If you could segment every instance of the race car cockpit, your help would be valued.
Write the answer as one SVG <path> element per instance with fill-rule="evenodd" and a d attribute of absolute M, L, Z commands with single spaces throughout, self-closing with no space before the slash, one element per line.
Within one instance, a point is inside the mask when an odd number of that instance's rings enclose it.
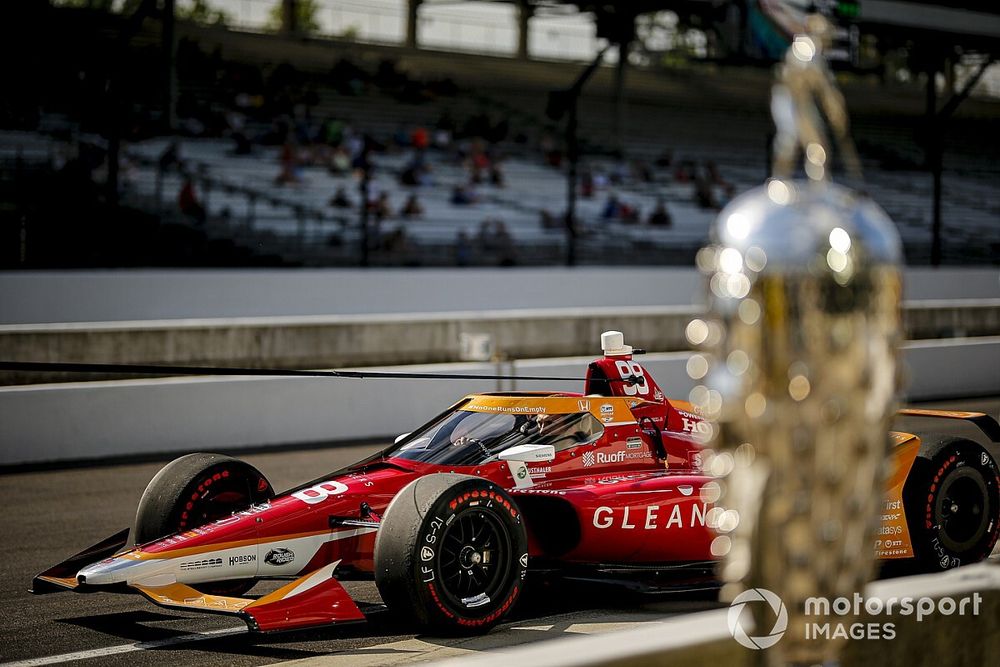
<path fill-rule="evenodd" d="M 441 465 L 479 465 L 496 460 L 500 453 L 511 447 L 528 444 L 553 446 L 556 452 L 569 448 L 598 441 L 605 428 L 589 411 L 563 414 L 534 413 L 528 414 L 495 413 L 465 410 L 459 407 L 399 441 L 396 447 L 389 452 L 388 456 Z"/>

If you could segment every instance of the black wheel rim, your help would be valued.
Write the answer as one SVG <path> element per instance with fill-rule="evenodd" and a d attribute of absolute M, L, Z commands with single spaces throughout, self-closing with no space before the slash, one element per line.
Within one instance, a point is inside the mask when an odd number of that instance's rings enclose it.
<path fill-rule="evenodd" d="M 222 469 L 208 472 L 193 484 L 186 498 L 182 498 L 175 517 L 176 526 L 174 530 L 183 530 L 198 527 L 229 516 L 234 512 L 271 497 L 270 486 L 261 478 L 253 478 L 236 470 Z"/>
<path fill-rule="evenodd" d="M 935 509 L 940 538 L 943 545 L 955 553 L 963 553 L 974 547 L 984 534 L 989 520 L 990 513 L 986 486 L 981 476 L 976 471 L 969 469 L 960 469 L 948 476 L 941 484 Z"/>
<path fill-rule="evenodd" d="M 511 558 L 510 539 L 507 529 L 497 516 L 487 509 L 473 507 L 460 512 L 446 529 L 442 537 L 439 567 L 441 586 L 451 605 L 465 613 L 478 607 L 489 610 L 497 602 L 505 583 L 506 575 L 510 570 Z"/>

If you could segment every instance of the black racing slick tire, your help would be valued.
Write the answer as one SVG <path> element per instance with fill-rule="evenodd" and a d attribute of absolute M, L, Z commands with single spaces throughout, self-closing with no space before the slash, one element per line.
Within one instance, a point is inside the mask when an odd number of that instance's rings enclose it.
<path fill-rule="evenodd" d="M 179 532 L 199 527 L 256 504 L 266 502 L 274 497 L 274 490 L 266 477 L 250 464 L 225 455 L 206 453 L 196 453 L 181 457 L 164 466 L 149 482 L 139 502 L 133 532 L 135 543 L 139 545 Z M 195 587 L 202 592 L 223 595 L 239 595 L 250 589 L 256 582 L 251 579 L 199 584 Z"/>
<path fill-rule="evenodd" d="M 377 535 L 374 551 L 375 581 L 384 602 L 395 615 L 415 620 L 420 629 L 449 635 L 485 633 L 509 613 L 522 591 L 527 570 L 527 536 L 523 518 L 513 499 L 496 484 L 481 478 L 450 473 L 422 476 L 399 491 L 387 509 Z"/>
<path fill-rule="evenodd" d="M 908 476 L 903 493 L 907 522 L 917 564 L 921 570 L 939 571 L 981 561 L 990 555 L 1000 535 L 1000 474 L 996 460 L 979 444 L 965 439 L 941 435 L 930 435 L 925 438 Z"/>

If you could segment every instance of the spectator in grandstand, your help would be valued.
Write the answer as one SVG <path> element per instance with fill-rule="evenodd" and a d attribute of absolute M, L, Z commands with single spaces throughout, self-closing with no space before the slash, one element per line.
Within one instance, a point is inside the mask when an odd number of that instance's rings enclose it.
<path fill-rule="evenodd" d="M 494 220 L 487 218 L 480 223 L 476 239 L 478 247 L 481 253 L 492 253 L 496 248 L 494 228 Z"/>
<path fill-rule="evenodd" d="M 456 123 L 447 109 L 442 112 L 434 126 L 433 137 L 433 144 L 436 149 L 441 150 L 447 150 L 451 148 L 456 128 Z"/>
<path fill-rule="evenodd" d="M 494 187 L 501 188 L 505 187 L 505 180 L 502 169 L 498 163 L 494 161 L 491 165 L 490 170 L 490 182 Z"/>
<path fill-rule="evenodd" d="M 609 179 L 611 184 L 616 185 L 623 185 L 628 175 L 628 170 L 626 164 L 621 160 L 617 160 L 614 164 L 609 173 Z"/>
<path fill-rule="evenodd" d="M 330 118 L 321 125 L 321 139 L 331 146 L 340 146 L 344 139 L 345 132 L 348 128 L 346 121 Z"/>
<path fill-rule="evenodd" d="M 401 253 L 405 251 L 407 244 L 407 239 L 405 231 L 402 227 L 398 227 L 388 232 L 380 237 L 379 242 L 380 248 L 387 253 Z"/>
<path fill-rule="evenodd" d="M 297 184 L 301 183 L 301 172 L 298 163 L 298 152 L 295 146 L 290 141 L 286 141 L 282 148 L 280 156 L 281 169 L 276 177 L 274 181 L 276 185 Z"/>
<path fill-rule="evenodd" d="M 583 172 L 581 178 L 580 193 L 582 198 L 589 199 L 593 197 L 595 189 L 595 181 L 593 173 L 590 168 L 586 168 Z"/>
<path fill-rule="evenodd" d="M 336 147 L 331 154 L 329 160 L 329 171 L 336 175 L 349 173 L 351 169 L 352 161 L 348 152 L 343 145 Z"/>
<path fill-rule="evenodd" d="M 392 211 L 389 204 L 388 194 L 383 191 L 373 200 L 369 202 L 369 210 L 374 216 L 376 222 L 381 223 L 384 219 L 392 216 Z"/>
<path fill-rule="evenodd" d="M 181 145 L 176 139 L 169 142 L 160 155 L 158 159 L 158 167 L 161 172 L 165 172 L 171 169 L 183 167 L 183 161 L 181 155 Z"/>
<path fill-rule="evenodd" d="M 205 224 L 206 216 L 206 212 L 198 196 L 193 179 L 190 175 L 185 175 L 183 183 L 178 196 L 178 205 L 181 213 L 192 220 L 199 225 Z"/>
<path fill-rule="evenodd" d="M 353 204 L 349 198 L 344 187 L 339 185 L 333 196 L 329 202 L 330 206 L 337 208 L 349 208 L 353 207 Z"/>
<path fill-rule="evenodd" d="M 644 183 L 653 183 L 655 179 L 655 175 L 653 170 L 649 163 L 643 160 L 638 160 L 633 163 L 633 173 L 637 179 Z"/>
<path fill-rule="evenodd" d="M 419 151 L 424 151 L 429 147 L 430 141 L 430 137 L 427 129 L 422 126 L 417 126 L 412 131 L 410 135 L 410 145 Z"/>
<path fill-rule="evenodd" d="M 711 160 L 705 161 L 705 172 L 711 183 L 717 185 L 724 186 L 728 183 L 723 179 L 715 162 Z"/>
<path fill-rule="evenodd" d="M 648 225 L 664 226 L 668 227 L 672 225 L 672 219 L 665 205 L 665 203 L 662 197 L 658 197 L 654 208 L 647 220 Z"/>
<path fill-rule="evenodd" d="M 416 194 L 410 194 L 403 207 L 400 212 L 401 217 L 408 219 L 422 217 L 425 210 L 419 201 Z"/>
<path fill-rule="evenodd" d="M 433 147 L 438 150 L 445 151 L 451 148 L 452 144 L 452 134 L 450 130 L 438 128 L 433 131 L 432 142 L 433 140 Z"/>
<path fill-rule="evenodd" d="M 672 151 L 668 149 L 664 149 L 656 159 L 655 162 L 655 166 L 663 168 L 668 168 L 672 165 L 673 157 Z"/>
<path fill-rule="evenodd" d="M 334 66 L 330 73 L 331 81 L 338 92 L 343 95 L 360 95 L 363 91 L 365 82 L 368 77 L 364 70 L 357 66 L 347 58 L 341 58 Z"/>
<path fill-rule="evenodd" d="M 396 61 L 387 58 L 380 61 L 372 81 L 379 87 L 385 89 L 390 89 L 400 87 L 407 83 L 409 77 L 404 73 L 399 71 Z"/>
<path fill-rule="evenodd" d="M 393 135 L 393 144 L 399 148 L 404 148 L 411 145 L 411 141 L 410 134 L 403 123 L 399 123 Z"/>
<path fill-rule="evenodd" d="M 252 143 L 246 132 L 246 119 L 244 115 L 236 111 L 231 111 L 226 113 L 225 118 L 230 136 L 234 142 L 233 154 L 238 155 L 250 155 L 252 152 Z"/>
<path fill-rule="evenodd" d="M 460 206 L 469 205 L 476 203 L 477 199 L 475 192 L 471 187 L 460 184 L 453 186 L 450 200 L 451 204 Z"/>
<path fill-rule="evenodd" d="M 617 219 L 621 216 L 622 210 L 621 203 L 616 193 L 610 193 L 603 208 L 601 216 L 605 220 Z"/>
<path fill-rule="evenodd" d="M 556 141 L 550 134 L 546 133 L 542 137 L 540 141 L 540 146 L 543 157 L 544 163 L 548 166 L 555 168 L 560 168 L 562 161 L 562 151 L 560 150 Z"/>
<path fill-rule="evenodd" d="M 400 173 L 399 178 L 401 184 L 412 186 L 429 186 L 435 184 L 431 175 L 431 167 L 426 159 L 426 155 L 424 151 L 416 151 Z"/>
<path fill-rule="evenodd" d="M 456 236 L 455 245 L 455 261 L 458 266 L 467 266 L 471 263 L 473 252 L 473 248 L 467 233 L 463 230 L 459 230 Z"/>
<path fill-rule="evenodd" d="M 559 218 L 546 209 L 542 209 L 540 212 L 540 224 L 543 229 L 556 229 L 562 226 L 561 225 Z"/>
<path fill-rule="evenodd" d="M 675 181 L 681 183 L 686 183 L 691 181 L 694 177 L 694 163 L 689 160 L 681 160 L 675 168 L 673 176 Z"/>
<path fill-rule="evenodd" d="M 500 220 L 495 221 L 494 242 L 497 250 L 498 262 L 501 266 L 511 266 L 515 264 L 515 253 L 513 240 L 504 222 Z"/>
<path fill-rule="evenodd" d="M 695 175 L 694 184 L 694 201 L 700 208 L 707 209 L 715 209 L 719 208 L 713 192 L 711 178 L 709 174 L 707 172 Z"/>
<path fill-rule="evenodd" d="M 718 208 L 723 208 L 730 203 L 735 195 L 735 187 L 731 184 L 727 184 L 723 186 L 723 194 L 718 201 Z"/>
<path fill-rule="evenodd" d="M 621 203 L 619 217 L 622 223 L 627 224 L 637 224 L 640 219 L 640 213 L 639 208 L 626 203 Z"/>
<path fill-rule="evenodd" d="M 482 142 L 476 138 L 470 143 L 467 162 L 467 166 L 471 184 L 479 184 L 483 183 L 484 173 L 491 169 L 492 164 L 489 156 L 484 149 Z"/>

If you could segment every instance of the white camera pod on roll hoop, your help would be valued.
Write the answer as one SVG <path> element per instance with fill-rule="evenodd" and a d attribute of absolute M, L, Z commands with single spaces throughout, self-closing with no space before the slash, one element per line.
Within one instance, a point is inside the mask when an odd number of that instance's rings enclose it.
<path fill-rule="evenodd" d="M 535 463 L 552 461 L 555 456 L 555 449 L 553 445 L 525 444 L 509 448 L 499 454 L 499 459 L 506 460 L 514 481 L 516 488 L 530 488 L 533 484 L 526 463 L 531 462 Z"/>

